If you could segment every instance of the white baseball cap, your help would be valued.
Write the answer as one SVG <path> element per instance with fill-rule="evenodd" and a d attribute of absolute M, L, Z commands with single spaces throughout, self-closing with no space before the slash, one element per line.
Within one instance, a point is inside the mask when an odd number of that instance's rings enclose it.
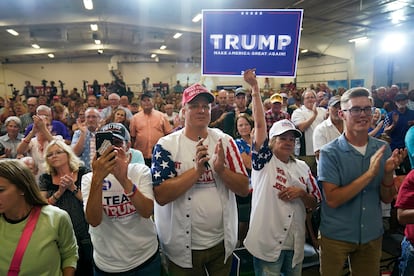
<path fill-rule="evenodd" d="M 290 120 L 284 119 L 274 123 L 269 131 L 269 139 L 273 138 L 272 137 L 281 135 L 288 131 L 294 131 L 295 136 L 298 138 L 302 136 L 302 134 L 295 126 Z"/>

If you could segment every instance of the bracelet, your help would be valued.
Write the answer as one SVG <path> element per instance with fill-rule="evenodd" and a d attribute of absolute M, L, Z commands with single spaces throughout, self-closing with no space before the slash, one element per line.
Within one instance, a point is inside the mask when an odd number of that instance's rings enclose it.
<path fill-rule="evenodd" d="M 137 188 L 135 184 L 133 184 L 133 187 L 131 192 L 130 193 L 126 193 L 124 190 L 126 196 L 129 197 L 131 197 L 137 192 Z"/>
<path fill-rule="evenodd" d="M 52 197 L 57 203 L 58 199 L 55 195 L 56 194 L 52 194 L 51 198 Z"/>

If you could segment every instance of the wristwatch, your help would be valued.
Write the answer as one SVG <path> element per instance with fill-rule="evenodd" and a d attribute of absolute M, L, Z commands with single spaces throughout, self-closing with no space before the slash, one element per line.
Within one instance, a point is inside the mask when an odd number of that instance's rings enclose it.
<path fill-rule="evenodd" d="M 78 191 L 78 187 L 77 187 L 72 191 L 73 195 L 77 196 L 75 195 L 77 194 L 79 190 Z"/>

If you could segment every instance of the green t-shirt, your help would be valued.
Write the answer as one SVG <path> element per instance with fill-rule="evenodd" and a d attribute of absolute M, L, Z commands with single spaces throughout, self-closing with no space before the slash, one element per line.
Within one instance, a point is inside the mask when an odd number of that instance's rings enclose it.
<path fill-rule="evenodd" d="M 62 269 L 66 267 L 76 267 L 78 257 L 77 244 L 72 225 L 69 215 L 64 211 L 52 205 L 43 206 L 37 223 L 27 247 L 22 260 L 19 276 L 46 275 L 62 275 Z M 7 275 L 10 264 L 16 248 L 24 228 L 28 220 L 28 218 L 21 222 L 14 224 L 8 222 L 0 215 L 0 275 Z"/>

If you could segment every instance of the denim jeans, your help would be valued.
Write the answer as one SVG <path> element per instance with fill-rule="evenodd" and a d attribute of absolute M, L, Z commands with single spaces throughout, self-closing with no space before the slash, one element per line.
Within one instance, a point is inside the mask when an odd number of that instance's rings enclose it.
<path fill-rule="evenodd" d="M 301 276 L 302 272 L 302 263 L 298 264 L 292 269 L 292 262 L 294 254 L 294 250 L 282 250 L 280 255 L 277 261 L 273 262 L 268 262 L 255 257 L 253 257 L 254 268 L 256 276 L 270 276 L 272 275 L 277 276 L 281 275 L 286 276 Z"/>
<path fill-rule="evenodd" d="M 159 252 L 157 252 L 155 256 L 152 261 L 144 265 L 141 265 L 135 268 L 128 271 L 116 273 L 109 273 L 102 271 L 94 265 L 94 276 L 107 276 L 111 275 L 126 276 L 142 276 L 157 275 L 161 275 L 161 260 Z"/>
<path fill-rule="evenodd" d="M 405 236 L 401 244 L 401 256 L 399 262 L 400 275 L 403 276 L 410 276 L 414 275 L 414 248 L 410 241 L 409 242 Z"/>

